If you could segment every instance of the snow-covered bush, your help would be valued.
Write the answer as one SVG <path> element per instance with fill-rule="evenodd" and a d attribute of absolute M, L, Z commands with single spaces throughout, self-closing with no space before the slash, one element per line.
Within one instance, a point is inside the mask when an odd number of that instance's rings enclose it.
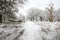
<path fill-rule="evenodd" d="M 24 29 L 22 28 L 20 24 L 1 24 L 0 27 L 0 40 L 18 40 L 19 38 L 23 33 Z"/>

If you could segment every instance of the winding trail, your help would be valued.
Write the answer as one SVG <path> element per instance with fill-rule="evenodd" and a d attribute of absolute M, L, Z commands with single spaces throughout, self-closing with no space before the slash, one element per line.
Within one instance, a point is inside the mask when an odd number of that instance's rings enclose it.
<path fill-rule="evenodd" d="M 41 32 L 40 28 L 41 29 L 39 25 L 35 24 L 34 22 L 28 21 L 24 24 L 23 28 L 25 29 L 24 33 L 20 39 L 27 40 L 42 40 L 42 38 L 40 34 L 40 30 Z"/>

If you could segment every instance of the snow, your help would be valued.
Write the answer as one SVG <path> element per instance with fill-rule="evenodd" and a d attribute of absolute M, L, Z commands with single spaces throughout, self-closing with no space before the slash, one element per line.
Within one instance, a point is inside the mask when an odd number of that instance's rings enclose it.
<path fill-rule="evenodd" d="M 5 25 L 6 24 L 2 25 L 4 24 L 0 25 L 0 39 L 2 40 L 7 39 L 5 40 L 60 40 L 60 22 L 43 22 L 45 21 L 41 22 L 37 22 L 27 21 L 21 24 L 11 24 L 7 25 L 9 24 Z M 4 39 L 1 37 L 6 37 Z M 17 29 L 16 27 L 17 25 Z M 6 26 L 7 26 L 7 27 L 6 28 Z M 9 37 L 9 35 L 10 35 L 10 36 Z M 15 39 L 15 38 L 16 38 L 17 39 Z"/>
<path fill-rule="evenodd" d="M 39 33 L 40 35 L 39 31 L 42 31 L 39 29 L 41 29 L 39 25 L 36 25 L 34 22 L 28 21 L 24 24 L 23 29 L 24 27 L 25 31 L 22 37 L 23 39 L 24 40 L 42 40 L 41 34 L 40 36 Z"/>
<path fill-rule="evenodd" d="M 45 40 L 55 40 L 56 38 L 55 38 L 57 34 L 58 34 L 56 29 L 60 26 L 57 24 L 60 24 L 60 23 L 56 22 L 51 23 L 53 22 L 37 22 L 37 24 L 41 26 L 41 28 L 42 38 Z M 59 31 L 60 31 L 60 30 L 59 29 Z M 58 40 L 59 39 L 57 39 L 57 40 Z"/>
<path fill-rule="evenodd" d="M 27 40 L 60 40 L 56 38 L 55 39 L 56 35 L 58 35 L 57 30 L 55 30 L 59 27 L 58 23 L 59 24 L 58 22 L 52 22 L 54 23 L 48 22 L 36 22 L 28 21 L 24 23 L 23 27 L 25 30 L 23 34 L 20 39 Z"/>

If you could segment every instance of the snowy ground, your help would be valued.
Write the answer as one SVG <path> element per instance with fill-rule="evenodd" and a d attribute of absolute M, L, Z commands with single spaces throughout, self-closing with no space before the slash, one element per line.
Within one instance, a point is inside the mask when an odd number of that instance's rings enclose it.
<path fill-rule="evenodd" d="M 48 22 L 35 22 L 27 21 L 27 22 L 20 24 L 4 24 L 0 25 L 0 40 L 60 40 L 60 22 L 52 22 L 54 23 Z"/>
<path fill-rule="evenodd" d="M 52 22 L 54 23 L 48 22 L 38 22 L 37 24 L 41 26 L 41 29 L 42 37 L 44 40 L 60 40 L 59 38 L 60 38 L 60 35 L 58 39 L 57 37 L 59 36 L 56 36 L 60 34 L 60 22 Z"/>

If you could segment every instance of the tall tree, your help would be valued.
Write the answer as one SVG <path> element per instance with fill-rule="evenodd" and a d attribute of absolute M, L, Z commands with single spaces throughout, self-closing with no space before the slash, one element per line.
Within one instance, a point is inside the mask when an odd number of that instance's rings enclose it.
<path fill-rule="evenodd" d="M 27 0 L 4 0 L 0 0 L 0 14 L 5 14 L 9 17 L 13 19 L 15 19 L 16 18 L 14 14 L 16 13 L 14 12 L 18 12 L 17 6 L 19 3 L 20 7 L 22 3 L 23 4 L 25 3 L 23 2 Z"/>
<path fill-rule="evenodd" d="M 50 14 L 49 15 L 49 21 L 52 22 L 53 22 L 53 8 L 54 4 L 50 4 L 52 5 L 47 5 L 51 8 L 47 8 Z"/>

